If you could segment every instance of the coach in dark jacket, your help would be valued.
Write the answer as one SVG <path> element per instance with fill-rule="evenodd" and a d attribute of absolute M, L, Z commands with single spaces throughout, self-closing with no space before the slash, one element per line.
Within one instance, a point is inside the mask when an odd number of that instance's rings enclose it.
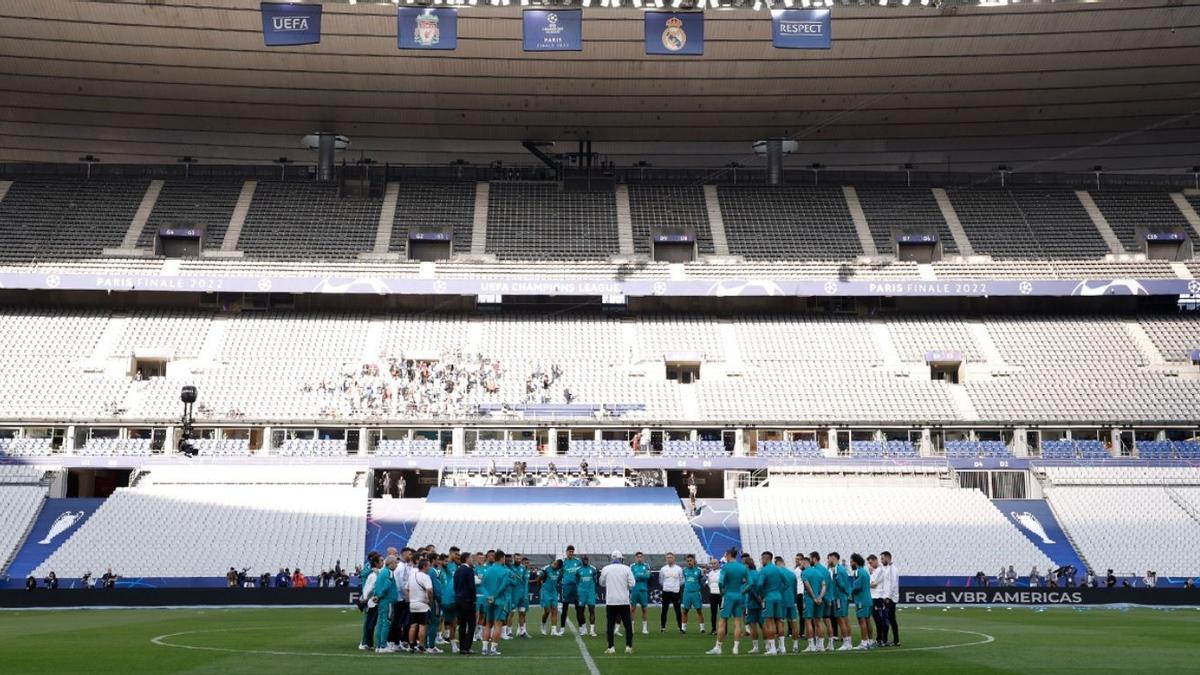
<path fill-rule="evenodd" d="M 476 600 L 476 583 L 475 572 L 468 556 L 464 556 L 462 563 L 458 566 L 454 576 L 453 585 L 458 618 L 459 654 L 469 654 L 476 626 L 475 604 Z"/>

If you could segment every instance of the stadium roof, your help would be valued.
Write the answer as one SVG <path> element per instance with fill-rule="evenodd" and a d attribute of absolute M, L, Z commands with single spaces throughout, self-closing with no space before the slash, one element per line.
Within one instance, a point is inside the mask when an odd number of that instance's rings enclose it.
<path fill-rule="evenodd" d="M 583 52 L 523 53 L 519 6 L 461 8 L 458 50 L 429 53 L 397 50 L 394 5 L 327 3 L 321 45 L 264 48 L 257 0 L 131 0 L 123 1 L 7 0 L 0 6 L 0 161 L 73 161 L 89 153 L 108 163 L 169 163 L 186 154 L 206 163 L 264 163 L 281 156 L 312 163 L 314 154 L 300 146 L 299 137 L 325 127 L 352 138 L 353 148 L 380 162 L 443 165 L 452 161 L 530 163 L 521 140 L 556 141 L 556 151 L 573 151 L 576 139 L 591 138 L 596 151 L 620 165 L 693 166 L 755 165 L 752 141 L 779 134 L 800 140 L 797 166 L 889 170 L 909 162 L 924 169 L 985 170 L 1004 163 L 1018 170 L 1057 171 L 1181 171 L 1200 163 L 1200 0 L 1132 0 L 1121 2 L 887 8 L 838 5 L 833 9 L 832 50 L 775 50 L 768 14 L 747 9 L 706 12 L 706 54 L 697 58 L 645 56 L 639 10 L 586 8 Z"/>

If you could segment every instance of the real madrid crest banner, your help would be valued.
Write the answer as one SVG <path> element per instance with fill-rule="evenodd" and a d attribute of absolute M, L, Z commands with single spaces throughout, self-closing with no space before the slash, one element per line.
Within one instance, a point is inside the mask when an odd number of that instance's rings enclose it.
<path fill-rule="evenodd" d="M 773 43 L 776 48 L 807 49 L 831 49 L 830 9 L 785 9 L 783 10 L 772 10 L 773 30 Z"/>
<path fill-rule="evenodd" d="M 280 46 L 314 44 L 320 43 L 322 6 L 317 4 L 273 3 L 263 2 L 260 6 L 263 28 L 264 42 L 266 46 Z"/>
<path fill-rule="evenodd" d="M 704 50 L 704 16 L 702 12 L 646 12 L 644 16 L 645 38 L 645 54 L 664 55 L 702 55 Z"/>
<path fill-rule="evenodd" d="M 457 35 L 457 9 L 424 7 L 400 7 L 397 14 L 398 44 L 399 49 L 450 50 L 456 49 Z"/>
<path fill-rule="evenodd" d="M 523 51 L 582 51 L 582 10 L 524 10 L 523 15 Z"/>

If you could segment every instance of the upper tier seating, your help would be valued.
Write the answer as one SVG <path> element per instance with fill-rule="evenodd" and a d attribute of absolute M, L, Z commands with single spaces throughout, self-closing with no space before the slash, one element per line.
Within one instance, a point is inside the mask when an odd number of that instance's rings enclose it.
<path fill-rule="evenodd" d="M 635 253 L 651 254 L 650 237 L 652 227 L 687 227 L 696 229 L 696 251 L 701 255 L 714 253 L 711 229 L 709 224 L 703 188 L 699 186 L 664 186 L 630 185 L 628 189 Z"/>
<path fill-rule="evenodd" d="M 867 186 L 856 188 L 856 192 L 879 254 L 895 254 L 897 249 L 895 235 L 900 232 L 933 230 L 937 232 L 944 254 L 949 255 L 958 253 L 957 245 L 930 188 L 885 187 Z"/>
<path fill-rule="evenodd" d="M 47 456 L 53 453 L 52 438 L 5 438 L 0 440 L 0 456 L 15 457 L 30 457 Z"/>
<path fill-rule="evenodd" d="M 842 189 L 838 187 L 759 187 L 721 186 L 718 191 L 722 216 L 731 253 L 751 259 L 772 260 L 789 259 L 839 261 L 853 260 L 863 253 Z"/>
<path fill-rule="evenodd" d="M 359 254 L 373 250 L 382 202 L 378 199 L 339 197 L 337 184 L 259 181 L 241 233 L 238 247 L 253 257 L 280 260 L 316 259 L 321 260 L 355 259 Z"/>
<path fill-rule="evenodd" d="M 615 196 L 612 192 L 565 192 L 556 184 L 518 183 L 492 183 L 489 193 L 488 231 L 486 250 L 501 258 L 523 260 L 563 260 L 604 259 L 619 252 Z"/>
<path fill-rule="evenodd" d="M 109 567 L 124 577 L 213 577 L 232 566 L 259 574 L 287 567 L 313 574 L 332 567 L 338 559 L 345 565 L 363 559 L 367 499 L 364 489 L 346 483 L 321 485 L 288 483 L 289 472 L 274 467 L 260 472 L 240 467 L 234 482 L 222 482 L 230 470 L 216 467 L 210 472 L 187 473 L 162 471 L 162 482 L 154 480 L 160 472 L 157 468 L 136 488 L 120 488 L 33 573 L 40 578 L 51 570 L 65 578 Z M 163 555 L 171 551 L 187 551 L 187 555 Z"/>
<path fill-rule="evenodd" d="M 1013 457 L 1013 452 L 1004 441 L 946 441 L 945 446 L 945 456 L 950 459 L 997 458 L 1004 458 Z"/>
<path fill-rule="evenodd" d="M 1194 312 L 1189 314 L 1144 316 L 1139 319 L 1141 326 L 1165 360 L 1172 363 L 1189 363 L 1192 350 L 1200 349 L 1200 315 Z"/>
<path fill-rule="evenodd" d="M 74 259 L 98 256 L 104 248 L 115 248 L 120 246 L 149 184 L 147 180 L 80 180 L 61 178 L 32 178 L 15 181 L 0 202 L 0 261 L 26 262 L 51 258 Z"/>
<path fill-rule="evenodd" d="M 1129 253 L 1137 253 L 1145 250 L 1145 241 L 1137 239 L 1137 227 L 1143 227 L 1150 233 L 1180 231 L 1187 232 L 1191 229 L 1183 215 L 1168 193 L 1163 191 L 1148 192 L 1123 190 L 1119 191 L 1091 191 L 1090 195 L 1113 231 Z"/>
<path fill-rule="evenodd" d="M 904 575 L 962 575 L 965 570 L 991 570 L 1010 564 L 1019 569 L 1054 569 L 1050 560 L 997 510 L 981 491 L 932 487 L 854 487 L 821 485 L 800 488 L 747 488 L 738 492 L 738 514 L 744 548 L 748 551 L 840 551 L 845 559 L 854 550 L 865 554 L 885 549 L 895 553 Z"/>
<path fill-rule="evenodd" d="M 201 456 L 247 456 L 251 454 L 248 439 L 193 439 L 191 443 Z"/>
<path fill-rule="evenodd" d="M 482 439 L 477 441 L 474 450 L 469 454 L 479 457 L 535 457 L 539 454 L 536 440 L 494 440 Z"/>
<path fill-rule="evenodd" d="M 976 253 L 991 255 L 997 258 L 1017 258 L 1036 259 L 1055 258 L 1072 259 L 1101 258 L 1110 251 L 1076 195 L 1070 190 L 1051 188 L 1024 189 L 952 189 L 947 191 L 961 223 Z"/>
<path fill-rule="evenodd" d="M 390 250 L 404 252 L 408 243 L 409 232 L 422 226 L 436 228 L 447 226 L 453 227 L 453 254 L 468 254 L 471 248 L 476 186 L 472 183 L 418 183 L 402 182 L 398 184 L 398 196 L 390 243 Z"/>
<path fill-rule="evenodd" d="M 244 183 L 240 181 L 213 181 L 189 178 L 182 180 L 166 180 L 137 243 L 138 248 L 153 249 L 155 235 L 161 227 L 201 227 L 204 231 L 204 249 L 219 251 Z"/>

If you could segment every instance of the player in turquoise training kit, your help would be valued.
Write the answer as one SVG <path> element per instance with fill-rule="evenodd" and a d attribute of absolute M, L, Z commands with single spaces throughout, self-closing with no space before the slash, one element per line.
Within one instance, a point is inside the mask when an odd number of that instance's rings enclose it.
<path fill-rule="evenodd" d="M 762 629 L 763 613 L 762 596 L 760 572 L 757 568 L 752 556 L 748 554 L 742 554 L 742 562 L 749 571 L 749 582 L 746 597 L 746 622 L 752 642 L 752 647 L 749 653 L 754 654 L 759 652 L 760 641 L 763 633 Z"/>
<path fill-rule="evenodd" d="M 828 555 L 828 565 L 832 579 L 834 594 L 833 616 L 831 621 L 836 621 L 838 626 L 838 633 L 842 640 L 841 651 L 852 650 L 852 637 L 848 618 L 850 597 L 852 592 L 850 577 L 845 567 L 841 562 L 839 553 L 833 552 Z M 831 648 L 833 643 L 831 639 Z"/>
<path fill-rule="evenodd" d="M 716 644 L 707 654 L 718 655 L 722 654 L 722 645 L 726 635 L 729 619 L 733 620 L 734 625 L 732 654 L 737 654 L 743 627 L 743 617 L 746 611 L 745 596 L 749 583 L 749 569 L 743 564 L 737 561 L 737 550 L 732 548 L 725 553 L 723 566 L 719 575 L 718 586 L 722 596 L 722 602 Z"/>
<path fill-rule="evenodd" d="M 785 589 L 785 578 L 775 563 L 775 556 L 770 551 L 766 551 L 761 554 L 760 560 L 762 565 L 759 575 L 758 588 L 763 600 L 762 627 L 766 644 L 766 655 L 776 655 L 776 636 L 782 634 L 781 624 L 786 616 L 784 609 L 783 593 Z"/>
<path fill-rule="evenodd" d="M 697 565 L 696 556 L 688 553 L 683 571 L 682 607 L 683 612 L 682 623 L 683 632 L 687 632 L 690 609 L 695 609 L 699 620 L 699 629 L 702 634 L 705 630 L 704 615 L 704 606 L 702 596 L 702 590 L 705 580 L 705 571 Z"/>
<path fill-rule="evenodd" d="M 790 634 L 793 639 L 793 653 L 799 653 L 799 617 L 795 591 L 797 587 L 798 579 L 794 571 L 787 567 L 784 558 L 776 555 L 775 564 L 779 569 L 784 579 L 784 590 L 782 594 L 784 615 L 784 619 L 779 622 L 780 627 L 777 636 L 777 653 L 786 654 L 786 637 Z"/>
<path fill-rule="evenodd" d="M 559 583 L 561 578 L 562 560 L 557 558 L 553 563 L 543 568 L 539 573 L 540 589 L 539 593 L 540 605 L 542 610 L 541 627 L 541 635 L 546 635 L 547 619 L 550 621 L 550 635 L 555 637 L 563 635 L 563 631 L 558 625 Z"/>
<path fill-rule="evenodd" d="M 850 573 L 852 598 L 855 605 L 860 631 L 860 643 L 855 649 L 862 650 L 874 648 L 874 639 L 872 623 L 873 605 L 870 584 L 870 574 L 866 567 L 863 557 L 855 552 L 851 557 L 851 569 Z"/>
<path fill-rule="evenodd" d="M 801 576 L 804 588 L 804 605 L 802 614 L 806 625 L 806 633 L 808 637 L 808 645 L 804 652 L 815 652 L 824 651 L 824 638 L 827 634 L 825 626 L 825 604 L 828 600 L 830 592 L 827 573 L 821 565 L 819 553 L 813 551 L 808 558 L 801 560 L 802 571 Z"/>
<path fill-rule="evenodd" d="M 570 605 L 575 604 L 578 616 L 577 621 L 582 622 L 578 596 L 578 579 L 577 572 L 582 563 L 575 555 L 575 549 L 572 544 L 566 547 L 566 554 L 563 559 L 560 587 L 560 597 L 562 605 L 560 613 L 560 628 L 565 629 L 565 625 L 568 619 Z"/>
<path fill-rule="evenodd" d="M 578 592 L 577 616 L 581 634 L 589 635 L 593 637 L 597 636 L 595 625 L 596 587 L 599 571 L 590 564 L 588 556 L 583 556 L 576 573 L 578 581 Z M 584 623 L 585 611 L 587 623 Z"/>
<path fill-rule="evenodd" d="M 514 609 L 517 613 L 518 624 L 517 637 L 522 638 L 529 638 L 526 622 L 529 603 L 529 583 L 531 575 L 527 559 L 522 554 L 514 554 L 514 563 L 516 567 L 514 598 L 515 600 Z"/>
<path fill-rule="evenodd" d="M 637 607 L 641 606 L 642 626 L 642 635 L 649 635 L 647 618 L 649 599 L 649 581 L 652 575 L 651 567 L 645 562 L 643 553 L 639 551 L 635 555 L 635 562 L 631 567 L 631 571 L 634 577 L 635 585 L 630 594 L 631 609 L 635 612 Z"/>
<path fill-rule="evenodd" d="M 498 643 L 502 638 L 504 625 L 507 619 L 509 611 L 508 603 L 511 595 L 511 572 L 503 563 L 504 555 L 502 551 L 495 551 L 495 557 L 499 560 L 486 568 L 483 573 L 483 584 L 485 592 L 485 623 L 482 644 L 482 655 L 499 656 Z"/>

